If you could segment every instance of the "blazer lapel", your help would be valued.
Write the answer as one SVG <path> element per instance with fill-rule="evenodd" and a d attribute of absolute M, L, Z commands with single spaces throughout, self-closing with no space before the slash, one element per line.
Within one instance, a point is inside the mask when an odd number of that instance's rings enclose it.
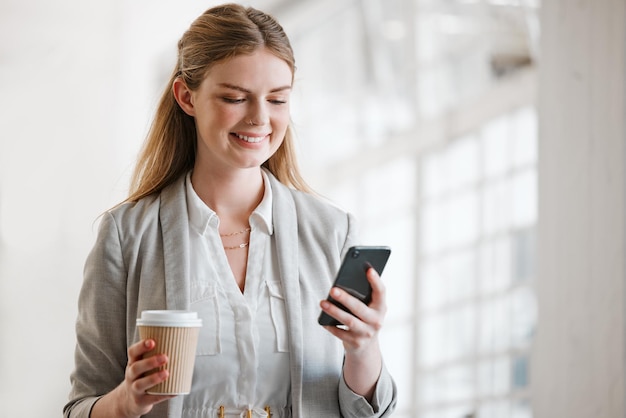
<path fill-rule="evenodd" d="M 272 189 L 273 201 L 272 216 L 273 220 L 279 272 L 284 294 L 289 334 L 290 350 L 290 365 L 292 400 L 292 411 L 294 418 L 302 417 L 303 349 L 302 318 L 298 262 L 298 239 L 297 218 L 291 192 L 272 175 L 268 173 Z"/>
<path fill-rule="evenodd" d="M 171 310 L 188 310 L 190 306 L 190 293 L 189 266 L 190 248 L 188 232 L 188 220 L 185 187 L 185 175 L 161 192 L 160 217 L 162 232 L 166 298 L 166 309 Z M 182 416 L 183 397 L 179 396 L 166 402 L 156 405 L 152 411 L 155 417 L 178 417 Z"/>
<path fill-rule="evenodd" d="M 162 231 L 164 258 L 164 262 L 166 297 L 167 310 L 185 310 L 189 308 L 190 304 L 189 264 L 190 248 L 188 232 L 188 220 L 185 189 L 185 175 L 161 192 L 160 218 Z"/>

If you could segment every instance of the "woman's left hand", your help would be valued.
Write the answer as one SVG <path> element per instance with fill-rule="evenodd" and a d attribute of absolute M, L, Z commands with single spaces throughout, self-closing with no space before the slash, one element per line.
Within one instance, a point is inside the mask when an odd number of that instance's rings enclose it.
<path fill-rule="evenodd" d="M 321 301 L 320 306 L 323 311 L 346 326 L 345 327 L 325 326 L 328 331 L 343 342 L 346 354 L 344 365 L 344 377 L 347 385 L 355 392 L 371 400 L 382 366 L 382 358 L 378 341 L 378 334 L 383 325 L 387 309 L 384 284 L 375 269 L 369 268 L 366 275 L 372 289 L 372 301 L 367 305 L 340 288 L 333 287 L 330 293 L 331 297 L 351 311 L 352 314 L 344 311 L 326 300 Z"/>
<path fill-rule="evenodd" d="M 330 296 L 350 310 L 352 314 L 344 311 L 326 300 L 321 301 L 320 305 L 322 310 L 346 326 L 345 327 L 325 326 L 326 329 L 342 341 L 347 352 L 359 352 L 367 349 L 377 338 L 378 332 L 382 327 L 387 309 L 384 284 L 375 269 L 369 268 L 367 272 L 367 278 L 372 288 L 372 298 L 370 304 L 366 305 L 358 299 L 342 289 L 335 287 L 331 288 Z"/>

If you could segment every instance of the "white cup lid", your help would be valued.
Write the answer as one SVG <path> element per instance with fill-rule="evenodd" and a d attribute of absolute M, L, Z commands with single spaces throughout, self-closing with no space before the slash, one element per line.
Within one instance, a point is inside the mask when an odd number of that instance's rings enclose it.
<path fill-rule="evenodd" d="M 137 325 L 142 326 L 190 327 L 202 327 L 202 320 L 198 318 L 197 312 L 184 311 L 180 310 L 148 310 L 146 311 L 142 311 L 141 318 L 137 318 Z"/>

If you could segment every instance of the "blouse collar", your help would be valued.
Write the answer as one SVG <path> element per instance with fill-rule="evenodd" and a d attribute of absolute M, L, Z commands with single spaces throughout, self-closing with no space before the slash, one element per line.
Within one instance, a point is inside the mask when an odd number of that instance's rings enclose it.
<path fill-rule="evenodd" d="M 186 175 L 185 182 L 185 189 L 189 220 L 191 225 L 203 235 L 210 225 L 217 230 L 219 225 L 219 219 L 214 211 L 202 201 L 194 189 L 191 180 L 191 171 Z M 261 171 L 263 179 L 264 189 L 264 194 L 261 201 L 250 216 L 250 220 L 252 228 L 261 228 L 267 235 L 273 235 L 272 212 L 272 206 L 273 198 L 271 185 L 267 174 L 263 168 Z"/>

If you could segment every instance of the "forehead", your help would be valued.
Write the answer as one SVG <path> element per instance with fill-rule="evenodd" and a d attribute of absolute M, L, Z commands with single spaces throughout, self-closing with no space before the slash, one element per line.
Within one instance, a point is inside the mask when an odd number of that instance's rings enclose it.
<path fill-rule="evenodd" d="M 291 85 L 293 78 L 293 73 L 291 67 L 287 62 L 270 51 L 266 48 L 260 48 L 249 54 L 241 54 L 221 61 L 213 65 L 207 72 L 205 78 L 205 82 L 212 84 L 243 84 L 243 87 L 248 86 L 267 86 L 274 88 L 278 86 Z"/>

